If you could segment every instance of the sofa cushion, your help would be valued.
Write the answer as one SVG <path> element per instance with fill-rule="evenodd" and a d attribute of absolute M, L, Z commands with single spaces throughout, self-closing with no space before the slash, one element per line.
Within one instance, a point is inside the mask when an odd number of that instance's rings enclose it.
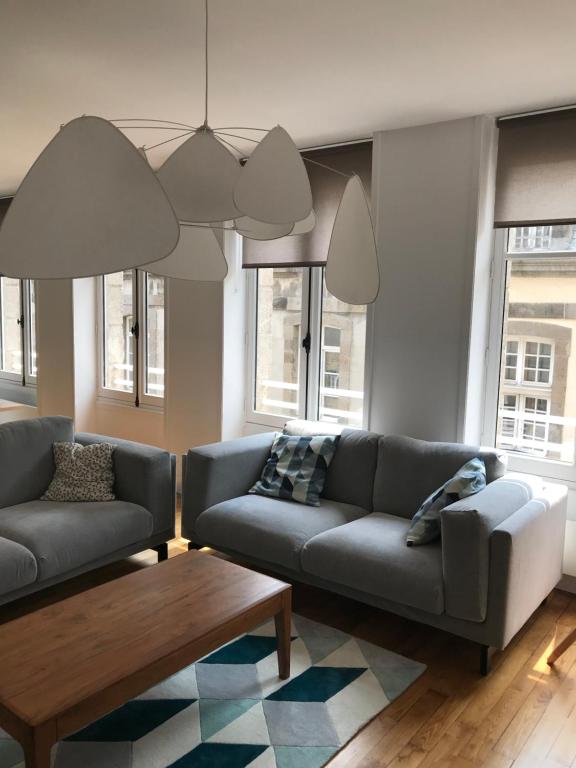
<path fill-rule="evenodd" d="M 300 570 L 300 552 L 305 542 L 319 533 L 347 523 L 367 514 L 366 510 L 356 506 L 324 500 L 320 500 L 320 506 L 312 508 L 294 502 L 251 495 L 245 495 L 215 505 L 201 513 L 197 519 L 195 527 L 198 542 L 239 553 L 263 561 L 280 565 L 293 570 Z"/>
<path fill-rule="evenodd" d="M 411 521 L 406 540 L 408 546 L 423 545 L 441 537 L 441 511 L 450 504 L 478 493 L 486 487 L 486 471 L 484 463 L 480 458 L 474 458 L 462 466 L 455 475 L 442 486 L 431 494 L 423 503 Z"/>
<path fill-rule="evenodd" d="M 37 560 L 39 580 L 43 581 L 87 564 L 123 548 L 147 539 L 151 535 L 153 527 L 153 517 L 145 508 L 126 502 L 54 502 L 37 500 L 0 510 L 0 536 L 18 543 L 30 550 Z"/>
<path fill-rule="evenodd" d="M 45 417 L 11 422 L 0 425 L 0 467 L 2 467 L 2 481 L 0 485 L 0 507 L 6 507 L 37 499 L 44 493 L 52 479 L 54 472 L 53 443 L 73 440 L 73 424 L 71 419 L 63 417 Z"/>
<path fill-rule="evenodd" d="M 35 582 L 37 577 L 37 564 L 33 555 L 28 549 L 17 543 L 6 539 L 0 538 L 0 596 L 22 588 Z"/>
<path fill-rule="evenodd" d="M 368 511 L 372 511 L 372 503 L 374 479 L 377 461 L 379 435 L 363 430 L 344 429 L 341 434 L 335 455 L 327 471 L 326 480 L 322 496 L 326 499 L 362 507 Z"/>
<path fill-rule="evenodd" d="M 338 436 L 330 435 L 295 436 L 279 434 L 275 439 L 271 449 L 271 453 L 262 471 L 261 478 L 249 489 L 248 493 L 294 501 L 316 507 L 319 506 L 319 496 L 324 487 L 326 472 L 337 448 Z"/>
<path fill-rule="evenodd" d="M 48 501 L 78 502 L 97 501 L 106 502 L 115 500 L 114 487 L 113 454 L 115 447 L 109 443 L 97 443 L 85 446 L 71 442 L 58 442 L 53 445 L 53 450 L 56 467 L 54 476 L 47 490 L 41 498 Z"/>
<path fill-rule="evenodd" d="M 489 483 L 505 474 L 506 468 L 501 452 L 455 443 L 431 442 L 400 436 L 380 437 L 377 468 L 375 473 L 373 511 L 411 518 L 426 498 L 454 475 L 461 466 L 474 457 L 480 456 L 484 461 L 486 468 L 486 481 Z"/>
<path fill-rule="evenodd" d="M 441 546 L 436 542 L 424 547 L 407 547 L 405 541 L 409 522 L 393 515 L 373 513 L 358 520 L 318 535 L 306 543 L 302 551 L 301 559 L 303 571 L 325 581 L 337 583 L 361 592 L 439 615 L 444 611 L 444 601 Z"/>

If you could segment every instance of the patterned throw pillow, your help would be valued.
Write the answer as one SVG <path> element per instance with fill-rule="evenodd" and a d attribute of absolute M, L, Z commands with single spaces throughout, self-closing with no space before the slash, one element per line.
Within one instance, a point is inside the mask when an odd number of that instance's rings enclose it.
<path fill-rule="evenodd" d="M 407 546 L 412 546 L 426 544 L 440 537 L 441 532 L 440 523 L 440 514 L 445 507 L 458 500 L 475 494 L 486 487 L 486 470 L 484 462 L 479 458 L 474 458 L 462 466 L 452 478 L 428 497 L 422 504 L 414 516 L 406 537 Z"/>
<path fill-rule="evenodd" d="M 271 450 L 271 454 L 263 470 L 261 478 L 248 492 L 271 497 L 291 500 L 312 506 L 320 506 L 319 497 L 324 487 L 327 469 L 336 451 L 339 436 L 294 436 L 278 434 L 275 439 Z"/>
<path fill-rule="evenodd" d="M 114 447 L 111 443 L 97 443 L 84 446 L 76 443 L 66 442 L 55 442 L 53 446 L 54 457 L 56 466 L 55 475 L 41 500 L 69 502 L 76 501 L 84 502 L 95 501 L 111 501 L 115 499 L 115 495 L 113 491 L 114 479 L 113 462 L 112 458 Z"/>

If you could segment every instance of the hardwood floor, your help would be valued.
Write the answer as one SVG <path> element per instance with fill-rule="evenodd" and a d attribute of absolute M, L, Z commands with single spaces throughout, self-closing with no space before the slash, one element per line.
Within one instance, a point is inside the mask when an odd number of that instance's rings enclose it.
<path fill-rule="evenodd" d="M 317 589 L 294 584 L 294 610 L 310 618 L 326 623 L 427 664 L 428 670 L 413 686 L 359 733 L 330 763 L 330 768 L 552 768 L 576 766 L 576 645 L 572 646 L 558 661 L 554 670 L 546 665 L 547 654 L 576 626 L 576 596 L 556 590 L 506 650 L 494 657 L 492 675 L 482 679 L 478 673 L 478 647 L 472 643 Z M 96 571 L 9 606 L 0 607 L 0 624 L 35 609 L 155 562 L 156 554 L 148 553 Z M 170 543 L 169 553 L 172 558 L 186 550 L 186 542 L 179 538 Z"/>

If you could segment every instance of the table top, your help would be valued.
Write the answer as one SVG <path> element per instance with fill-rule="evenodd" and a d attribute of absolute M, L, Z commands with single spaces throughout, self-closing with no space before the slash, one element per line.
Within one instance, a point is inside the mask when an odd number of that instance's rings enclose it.
<path fill-rule="evenodd" d="M 153 664 L 157 666 L 194 640 L 201 649 L 203 641 L 219 641 L 218 629 L 224 627 L 237 628 L 239 618 L 251 611 L 256 617 L 259 606 L 275 599 L 291 588 L 285 583 L 205 553 L 192 551 L 94 588 L 5 624 L 0 628 L 0 708 L 31 726 L 55 718 L 106 689 L 120 684 Z M 207 645 L 203 655 L 215 649 Z M 232 638 L 223 638 L 218 645 Z"/>

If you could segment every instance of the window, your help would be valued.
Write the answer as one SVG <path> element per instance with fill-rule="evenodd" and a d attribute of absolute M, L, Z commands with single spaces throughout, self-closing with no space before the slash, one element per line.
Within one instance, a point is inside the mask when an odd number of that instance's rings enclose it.
<path fill-rule="evenodd" d="M 358 427 L 363 425 L 364 386 L 366 331 L 366 306 L 348 305 L 329 294 L 322 280 L 321 342 L 321 365 L 318 417 L 321 421 L 333 422 Z"/>
<path fill-rule="evenodd" d="M 493 306 L 493 336 L 502 338 L 499 361 L 495 354 L 489 357 L 489 383 L 487 397 L 487 437 L 494 440 L 497 446 L 510 452 L 510 468 L 567 480 L 576 478 L 576 400 L 573 395 L 576 390 L 576 245 L 576 225 L 552 225 L 544 227 L 528 227 L 505 230 L 498 234 L 494 275 Z"/>
<path fill-rule="evenodd" d="M 251 297 L 250 340 L 251 361 L 248 385 L 249 397 L 248 420 L 280 427 L 288 418 L 306 418 L 361 427 L 363 422 L 365 347 L 366 339 L 366 307 L 349 305 L 331 296 L 325 286 L 322 267 L 287 267 L 256 268 L 247 272 Z"/>
<path fill-rule="evenodd" d="M 34 282 L 1 276 L 0 281 L 0 378 L 23 385 L 34 385 L 37 377 L 36 346 L 36 315 Z"/>
<path fill-rule="evenodd" d="M 526 340 L 507 337 L 505 351 L 505 361 L 503 377 L 506 382 L 510 382 L 527 384 L 534 383 L 545 385 L 551 384 L 553 343 L 534 340 Z"/>
<path fill-rule="evenodd" d="M 100 338 L 101 351 L 100 394 L 128 401 L 135 404 L 160 405 L 164 394 L 164 320 L 165 300 L 164 279 L 136 269 L 104 275 L 100 280 L 100 305 L 101 309 Z"/>
<path fill-rule="evenodd" d="M 162 397 L 164 393 L 164 347 L 165 333 L 164 329 L 165 309 L 165 279 L 145 272 L 146 296 L 145 317 L 146 367 L 144 380 L 146 394 L 151 396 Z"/>

